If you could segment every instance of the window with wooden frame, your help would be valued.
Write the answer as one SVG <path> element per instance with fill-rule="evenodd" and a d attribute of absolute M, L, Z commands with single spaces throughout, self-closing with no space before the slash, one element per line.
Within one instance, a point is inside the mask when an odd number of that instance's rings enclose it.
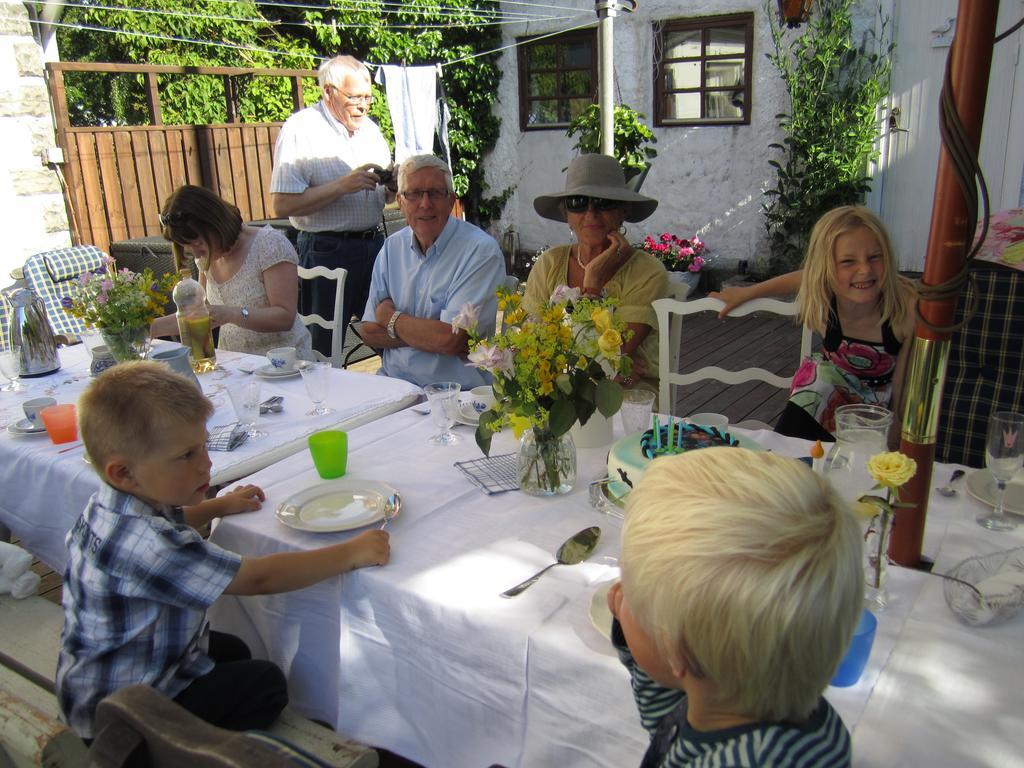
<path fill-rule="evenodd" d="M 655 30 L 655 74 L 656 126 L 750 124 L 753 33 L 754 13 L 728 15 L 663 21 Z"/>
<path fill-rule="evenodd" d="M 595 101 L 598 86 L 596 33 L 593 28 L 536 39 L 518 39 L 520 130 L 566 128 L 573 119 Z"/>

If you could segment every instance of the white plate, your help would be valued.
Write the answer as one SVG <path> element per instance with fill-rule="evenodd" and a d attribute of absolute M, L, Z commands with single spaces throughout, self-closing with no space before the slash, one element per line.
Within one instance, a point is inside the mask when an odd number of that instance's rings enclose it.
<path fill-rule="evenodd" d="M 266 364 L 253 370 L 254 375 L 264 378 L 271 379 L 288 378 L 300 375 L 299 369 L 295 368 L 284 370 L 276 369 L 272 364 Z"/>
<path fill-rule="evenodd" d="M 590 617 L 594 626 L 601 635 L 610 641 L 611 638 L 611 631 L 613 618 L 607 604 L 607 596 L 611 586 L 616 582 L 610 581 L 599 586 L 592 596 L 590 608 Z"/>
<path fill-rule="evenodd" d="M 477 412 L 473 406 L 471 401 L 468 400 L 460 402 L 456 420 L 460 424 L 477 427 L 478 426 L 480 413 Z"/>
<path fill-rule="evenodd" d="M 285 525 L 302 531 L 325 532 L 344 531 L 362 527 L 383 519 L 386 498 L 397 494 L 394 488 L 376 481 L 344 477 L 335 480 L 326 481 L 296 493 L 284 500 L 275 511 L 276 518 Z"/>
<path fill-rule="evenodd" d="M 24 418 L 16 422 L 8 425 L 7 429 L 8 433 L 15 435 L 21 435 L 40 434 L 46 431 L 44 426 L 34 426 L 29 419 Z"/>
<path fill-rule="evenodd" d="M 996 500 L 996 485 L 995 480 L 988 469 L 978 469 L 967 476 L 966 486 L 968 491 L 972 496 L 986 504 L 994 507 Z M 1024 475 L 1020 472 L 1008 483 L 1005 491 L 1004 506 L 1005 511 L 1018 515 L 1024 515 Z"/>

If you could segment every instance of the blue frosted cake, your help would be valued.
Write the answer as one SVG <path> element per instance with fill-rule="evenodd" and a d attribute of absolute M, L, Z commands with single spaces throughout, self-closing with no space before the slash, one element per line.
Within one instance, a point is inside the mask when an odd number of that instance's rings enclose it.
<path fill-rule="evenodd" d="M 629 486 L 634 486 L 654 458 L 682 453 L 703 448 L 720 446 L 735 447 L 740 442 L 729 433 L 714 427 L 677 422 L 659 426 L 657 435 L 652 429 L 622 438 L 613 445 L 608 458 L 609 477 L 615 481 L 620 481 Z"/>

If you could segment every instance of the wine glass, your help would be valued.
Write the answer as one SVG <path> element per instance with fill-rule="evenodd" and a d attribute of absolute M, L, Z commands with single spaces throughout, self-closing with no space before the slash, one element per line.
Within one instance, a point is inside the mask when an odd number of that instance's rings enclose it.
<path fill-rule="evenodd" d="M 327 394 L 329 367 L 327 363 L 315 361 L 307 361 L 301 364 L 300 372 L 308 395 L 315 406 L 306 415 L 320 416 L 331 413 L 335 410 L 323 404 Z"/>
<path fill-rule="evenodd" d="M 1005 515 L 1004 500 L 1006 484 L 1024 465 L 1024 415 L 1012 412 L 997 412 L 990 419 L 986 443 L 986 465 L 995 480 L 996 486 L 996 502 L 991 514 L 978 515 L 976 519 L 980 526 L 997 531 L 1007 531 L 1015 529 L 1018 523 Z"/>
<path fill-rule="evenodd" d="M 461 386 L 458 382 L 440 382 L 427 385 L 424 388 L 431 410 L 433 421 L 442 431 L 438 434 L 430 438 L 429 442 L 436 445 L 452 445 L 459 442 L 459 438 L 451 431 L 451 427 L 455 424 Z"/>
<path fill-rule="evenodd" d="M 10 382 L 4 386 L 0 387 L 0 391 L 23 392 L 29 388 L 18 378 L 20 371 L 21 347 L 0 342 L 0 372 Z"/>
<path fill-rule="evenodd" d="M 230 385 L 227 391 L 238 420 L 239 427 L 245 429 L 249 439 L 257 439 L 265 437 L 269 434 L 256 428 L 260 407 L 260 380 L 255 378 L 247 378 L 241 382 Z"/>

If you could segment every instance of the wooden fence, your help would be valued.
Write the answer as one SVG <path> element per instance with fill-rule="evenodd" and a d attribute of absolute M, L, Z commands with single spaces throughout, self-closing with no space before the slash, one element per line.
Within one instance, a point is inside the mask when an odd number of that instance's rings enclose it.
<path fill-rule="evenodd" d="M 53 62 L 46 65 L 48 85 L 55 119 L 58 145 L 63 149 L 66 197 L 74 244 L 93 244 L 107 252 L 115 241 L 160 234 L 158 215 L 162 203 L 176 187 L 186 183 L 204 186 L 240 208 L 244 221 L 274 218 L 268 197 L 274 146 L 281 123 L 240 123 L 234 78 L 242 76 L 285 77 L 291 80 L 294 109 L 303 108 L 303 79 L 317 76 L 313 70 L 259 69 Z M 145 81 L 150 124 L 141 126 L 70 126 L 63 73 L 87 71 L 114 74 L 141 74 Z M 157 75 L 212 75 L 224 78 L 228 123 L 196 126 L 163 125 Z"/>

